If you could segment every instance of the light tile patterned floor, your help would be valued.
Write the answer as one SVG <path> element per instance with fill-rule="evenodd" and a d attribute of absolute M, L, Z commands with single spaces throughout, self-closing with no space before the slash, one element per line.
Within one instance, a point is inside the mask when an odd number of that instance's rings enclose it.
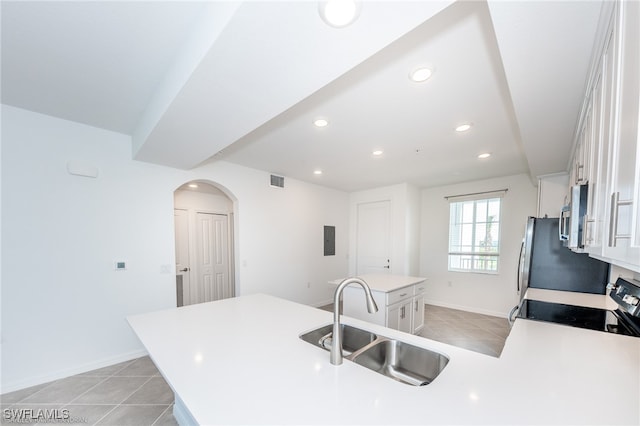
<path fill-rule="evenodd" d="M 37 423 L 37 416 L 57 415 L 59 419 L 67 417 L 82 425 L 133 425 L 137 426 L 150 425 L 160 426 L 177 425 L 172 413 L 174 397 L 173 393 L 148 356 L 48 383 L 6 394 L 0 396 L 0 402 L 2 409 L 1 425 L 20 424 L 52 424 L 52 420 Z M 36 418 L 32 421 L 23 421 L 26 417 Z M 66 419 L 67 424 L 72 423 Z"/>

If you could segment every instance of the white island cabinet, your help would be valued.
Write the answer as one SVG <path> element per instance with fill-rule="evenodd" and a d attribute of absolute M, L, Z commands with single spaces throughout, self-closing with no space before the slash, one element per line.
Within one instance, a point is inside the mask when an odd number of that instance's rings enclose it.
<path fill-rule="evenodd" d="M 365 298 L 362 287 L 356 284 L 345 287 L 343 294 L 343 314 L 355 318 L 405 332 L 415 334 L 419 333 L 424 326 L 424 302 L 425 282 L 426 278 L 398 275 L 371 274 L 358 276 L 368 284 L 371 289 L 373 297 L 379 309 L 377 313 L 369 313 L 366 307 Z M 329 282 L 338 286 L 342 279 Z"/>

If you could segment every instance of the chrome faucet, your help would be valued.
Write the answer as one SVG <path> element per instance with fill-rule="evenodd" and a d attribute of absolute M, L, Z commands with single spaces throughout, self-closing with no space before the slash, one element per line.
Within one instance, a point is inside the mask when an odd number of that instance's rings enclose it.
<path fill-rule="evenodd" d="M 338 286 L 334 295 L 334 317 L 330 358 L 331 365 L 341 365 L 343 361 L 342 344 L 342 339 L 340 323 L 340 297 L 344 288 L 353 283 L 361 285 L 365 293 L 368 313 L 373 313 L 378 311 L 378 308 L 372 295 L 371 290 L 367 283 L 360 278 L 355 277 L 353 278 L 345 278 Z"/>

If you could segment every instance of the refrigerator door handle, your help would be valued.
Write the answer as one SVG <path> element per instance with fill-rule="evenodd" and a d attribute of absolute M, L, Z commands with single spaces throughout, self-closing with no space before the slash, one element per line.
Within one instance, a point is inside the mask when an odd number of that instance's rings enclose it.
<path fill-rule="evenodd" d="M 520 297 L 519 296 L 520 301 L 523 299 L 529 285 L 531 270 L 531 257 L 533 253 L 533 237 L 536 226 L 536 219 L 531 217 L 528 220 L 521 248 L 521 256 L 519 262 L 519 274 L 518 289 Z"/>
<path fill-rule="evenodd" d="M 523 255 L 525 244 L 524 238 L 523 240 L 520 249 L 518 265 L 517 276 L 517 290 L 518 294 L 519 294 L 521 290 L 522 278 L 523 259 Z"/>
<path fill-rule="evenodd" d="M 515 306 L 510 312 L 507 319 L 510 326 L 511 327 L 512 327 L 515 321 L 515 315 L 519 312 L 520 304 L 519 304 Z"/>

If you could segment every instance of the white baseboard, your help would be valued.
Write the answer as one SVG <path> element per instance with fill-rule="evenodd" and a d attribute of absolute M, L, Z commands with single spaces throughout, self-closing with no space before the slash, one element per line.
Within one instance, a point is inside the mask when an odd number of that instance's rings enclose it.
<path fill-rule="evenodd" d="M 103 359 L 90 362 L 77 366 L 52 372 L 42 375 L 29 377 L 7 383 L 3 383 L 0 389 L 0 394 L 11 392 L 46 383 L 79 374 L 138 358 L 148 354 L 145 349 L 138 350 Z"/>
<path fill-rule="evenodd" d="M 438 306 L 465 311 L 481 314 L 502 318 L 507 318 L 509 312 L 501 312 L 483 309 L 481 309 L 474 307 L 459 305 L 433 300 L 427 300 L 425 299 L 424 303 L 426 304 Z"/>

